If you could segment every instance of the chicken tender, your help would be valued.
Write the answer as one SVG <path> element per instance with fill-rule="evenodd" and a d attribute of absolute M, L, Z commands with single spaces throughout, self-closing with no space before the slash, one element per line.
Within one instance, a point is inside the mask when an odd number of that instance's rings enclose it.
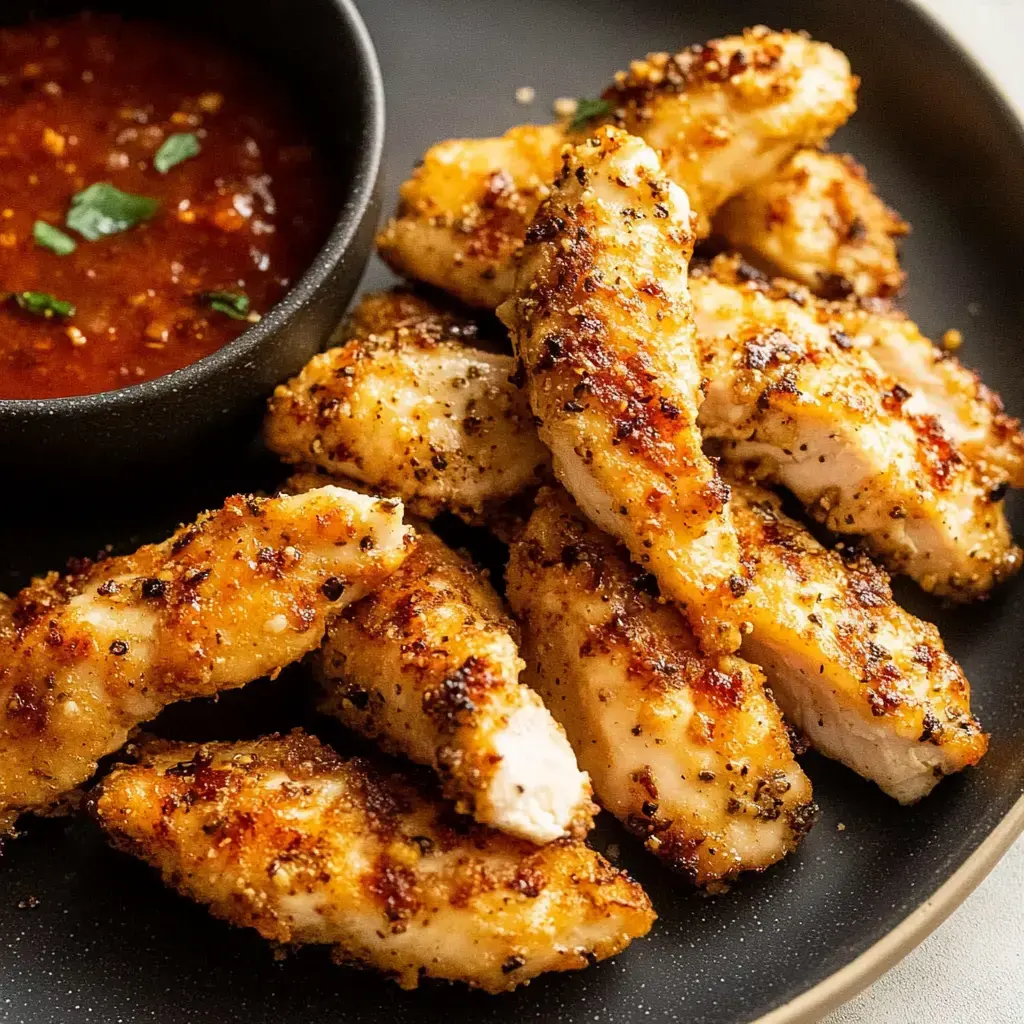
<path fill-rule="evenodd" d="M 763 667 L 772 690 L 788 720 L 822 753 L 845 764 L 902 803 L 911 803 L 927 795 L 941 778 L 977 763 L 987 750 L 987 738 L 970 709 L 970 687 L 958 663 L 946 652 L 937 628 L 905 612 L 893 601 L 887 575 L 866 557 L 845 549 L 843 556 L 820 545 L 805 528 L 782 513 L 779 498 L 759 487 L 733 481 L 733 513 L 752 580 L 746 603 L 752 630 L 745 634 L 742 654 Z"/>
<path fill-rule="evenodd" d="M 316 658 L 314 670 L 324 689 L 320 709 L 393 752 L 437 769 L 445 795 L 456 802 L 457 809 L 484 824 L 540 844 L 569 834 L 589 831 L 593 815 L 588 777 L 578 769 L 572 746 L 537 694 L 518 680 L 523 667 L 517 645 L 518 631 L 484 574 L 466 558 L 451 550 L 427 527 L 417 523 L 418 545 L 399 569 L 376 593 L 349 607 L 330 625 L 325 646 Z"/>
<path fill-rule="evenodd" d="M 655 916 L 644 890 L 579 841 L 563 840 L 541 848 L 461 819 L 425 785 L 388 763 L 341 757 L 309 736 L 297 732 L 247 743 L 161 744 L 143 752 L 141 764 L 116 768 L 103 782 L 94 800 L 95 814 L 115 846 L 157 867 L 167 883 L 235 925 L 254 928 L 266 939 L 280 943 L 332 945 L 337 960 L 363 963 L 386 973 L 405 988 L 415 988 L 421 976 L 461 981 L 493 993 L 510 990 L 546 971 L 574 970 L 616 954 L 649 930 Z"/>
<path fill-rule="evenodd" d="M 944 430 L 967 460 L 983 469 L 996 493 L 1007 484 L 1016 488 L 1024 487 L 1024 437 L 1019 420 L 1006 414 L 1001 397 L 984 385 L 978 375 L 964 366 L 949 353 L 935 346 L 908 317 L 897 311 L 867 307 L 858 303 L 841 303 L 833 307 L 833 314 L 839 325 L 856 346 L 863 348 L 889 374 L 911 391 L 904 408 L 911 414 L 936 417 Z"/>
<path fill-rule="evenodd" d="M 401 189 L 398 213 L 376 238 L 379 254 L 397 273 L 441 288 L 472 306 L 493 310 L 513 291 L 516 256 L 522 246 L 526 231 L 560 167 L 560 153 L 569 136 L 563 125 L 517 126 L 498 138 L 448 140 L 433 146 Z"/>
<path fill-rule="evenodd" d="M 588 123 L 517 127 L 499 138 L 450 140 L 433 147 L 401 190 L 400 209 L 378 238 L 379 253 L 399 273 L 445 289 L 469 304 L 493 309 L 512 292 L 515 262 L 527 229 L 559 169 L 562 145 L 577 143 L 602 120 L 614 121 L 661 152 L 665 173 L 688 192 L 700 235 L 707 234 L 710 217 L 724 201 L 773 173 L 797 148 L 821 143 L 854 112 L 856 84 L 844 54 L 801 34 L 757 28 L 672 55 L 658 52 L 632 64 L 603 94 L 607 113 Z"/>
<path fill-rule="evenodd" d="M 389 494 L 399 494 L 414 512 L 431 519 L 446 508 L 473 523 L 521 491 L 541 483 L 550 458 L 538 438 L 526 396 L 507 384 L 515 366 L 512 357 L 472 347 L 476 325 L 414 299 L 384 295 L 363 303 L 353 320 L 351 340 L 312 359 L 297 377 L 275 389 L 263 430 L 267 446 L 292 464 L 310 463 L 336 475 L 348 476 Z"/>
<path fill-rule="evenodd" d="M 967 462 L 935 416 L 913 414 L 906 406 L 912 394 L 832 322 L 828 308 L 804 303 L 761 278 L 747 274 L 742 262 L 721 256 L 705 272 L 692 275 L 691 290 L 703 358 L 703 372 L 710 382 L 698 421 L 706 437 L 720 440 L 723 459 L 790 488 L 813 516 L 838 533 L 861 535 L 893 571 L 908 574 L 926 590 L 961 601 L 981 597 L 1020 567 L 1020 551 L 1013 544 L 998 491 L 994 494 L 986 473 Z"/>
<path fill-rule="evenodd" d="M 523 628 L 527 678 L 566 728 L 582 765 L 590 772 L 600 801 L 669 866 L 686 873 L 699 885 L 717 884 L 745 870 L 766 868 L 793 850 L 815 819 L 810 783 L 793 757 L 788 733 L 777 707 L 764 691 L 761 670 L 733 656 L 703 657 L 683 616 L 659 600 L 652 575 L 630 563 L 625 550 L 586 521 L 563 490 L 545 489 L 524 534 L 513 545 L 507 574 L 509 599 Z"/>
<path fill-rule="evenodd" d="M 153 718 L 166 704 L 238 687 L 295 661 L 320 645 L 328 619 L 381 583 L 404 559 L 412 534 L 402 523 L 402 502 L 376 499 L 329 486 L 299 496 L 265 499 L 237 495 L 161 543 L 37 580 L 15 597 L 0 656 L 0 828 L 10 830 L 21 811 L 42 810 L 93 774 L 98 759 L 122 746 L 132 728 Z"/>
<path fill-rule="evenodd" d="M 540 435 L 552 452 L 555 474 L 593 522 L 622 541 L 641 565 L 652 570 L 666 595 L 684 605 L 706 650 L 736 649 L 739 636 L 720 609 L 744 575 L 728 510 L 729 491 L 704 453 L 696 420 L 703 385 L 686 277 L 693 241 L 686 193 L 663 177 L 658 155 L 639 139 L 612 128 L 602 128 L 595 137 L 566 152 L 562 173 L 531 226 L 513 297 L 498 312 L 511 331 Z"/>
<path fill-rule="evenodd" d="M 862 297 L 889 297 L 899 292 L 906 278 L 899 262 L 897 240 L 909 232 L 909 226 L 875 194 L 864 169 L 852 157 L 805 149 L 794 154 L 779 171 L 729 201 L 717 214 L 714 229 L 734 247 L 771 265 L 787 277 L 803 283 L 829 299 L 853 294 Z"/>

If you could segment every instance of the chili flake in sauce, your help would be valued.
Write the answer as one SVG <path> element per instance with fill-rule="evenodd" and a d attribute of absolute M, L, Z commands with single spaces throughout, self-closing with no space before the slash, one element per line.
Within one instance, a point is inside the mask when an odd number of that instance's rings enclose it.
<path fill-rule="evenodd" d="M 181 35 L 164 26 L 103 16 L 83 16 L 0 29 L 0 300 L 0 398 L 44 398 L 102 392 L 161 376 L 218 350 L 277 302 L 310 262 L 329 231 L 334 205 L 328 174 L 304 132 L 301 121 L 262 71 L 210 41 Z M 48 296 L 52 315 L 37 315 L 25 295 Z M 82 202 L 96 207 L 83 220 Z"/>

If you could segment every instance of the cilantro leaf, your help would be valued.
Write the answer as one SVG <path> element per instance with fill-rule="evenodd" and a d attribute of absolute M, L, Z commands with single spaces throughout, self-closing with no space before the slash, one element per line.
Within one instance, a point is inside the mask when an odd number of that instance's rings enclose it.
<path fill-rule="evenodd" d="M 197 136 L 193 133 L 178 133 L 169 135 L 156 152 L 153 159 L 153 165 L 159 173 L 165 174 L 175 166 L 198 155 L 201 149 Z"/>
<path fill-rule="evenodd" d="M 10 294 L 10 298 L 23 310 L 34 315 L 49 319 L 56 317 L 62 319 L 70 318 L 75 314 L 76 308 L 72 303 L 58 299 L 51 294 L 42 292 L 24 291 Z"/>
<path fill-rule="evenodd" d="M 200 301 L 210 306 L 213 310 L 217 311 L 237 320 L 244 320 L 248 318 L 250 307 L 250 301 L 246 293 L 223 291 L 209 291 L 200 293 L 199 297 Z"/>
<path fill-rule="evenodd" d="M 591 121 L 609 114 L 612 110 L 612 105 L 608 100 L 583 98 L 578 101 L 575 113 L 569 124 L 569 131 L 578 131 L 584 129 Z"/>
<path fill-rule="evenodd" d="M 121 191 L 109 183 L 99 181 L 72 197 L 71 206 L 66 217 L 66 226 L 91 241 L 122 232 L 152 217 L 157 211 L 160 205 L 158 200 Z"/>
<path fill-rule="evenodd" d="M 71 237 L 52 225 L 42 220 L 36 220 L 33 227 L 33 237 L 37 245 L 47 249 L 61 256 L 68 255 L 75 251 L 77 244 Z"/>

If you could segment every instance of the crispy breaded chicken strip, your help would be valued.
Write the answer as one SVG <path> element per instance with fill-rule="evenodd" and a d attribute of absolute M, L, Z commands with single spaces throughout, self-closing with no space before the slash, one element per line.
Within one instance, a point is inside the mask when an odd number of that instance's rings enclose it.
<path fill-rule="evenodd" d="M 696 421 L 702 382 L 686 276 L 693 242 L 686 193 L 663 177 L 657 153 L 636 137 L 606 126 L 593 138 L 566 152 L 562 173 L 531 226 L 514 296 L 498 312 L 511 331 L 541 438 L 552 451 L 555 474 L 592 521 L 624 543 L 638 562 L 653 571 L 666 595 L 684 605 L 706 650 L 735 650 L 740 637 L 720 608 L 743 575 L 728 509 L 728 490 L 703 452 Z"/>
<path fill-rule="evenodd" d="M 476 325 L 409 297 L 382 295 L 363 305 L 351 330 L 358 332 L 344 345 L 314 357 L 297 377 L 275 389 L 263 429 L 267 446 L 292 464 L 309 463 L 402 497 L 412 510 L 431 519 L 445 508 L 471 521 L 541 480 L 550 458 L 537 436 L 526 397 L 507 384 L 515 364 L 511 357 L 472 347 Z M 364 326 L 387 329 L 363 333 Z"/>
<path fill-rule="evenodd" d="M 928 794 L 940 778 L 977 763 L 987 750 L 987 739 L 970 710 L 970 687 L 958 663 L 946 652 L 937 628 L 905 612 L 893 601 L 887 575 L 865 556 L 846 551 L 846 558 L 821 546 L 805 528 L 782 513 L 778 497 L 756 486 L 733 482 L 733 513 L 752 580 L 747 602 L 752 631 L 745 635 L 742 654 L 763 667 L 772 690 L 788 720 L 821 752 L 847 765 L 902 803 L 912 803 Z"/>
<path fill-rule="evenodd" d="M 863 167 L 849 156 L 804 149 L 793 155 L 774 176 L 768 177 L 729 201 L 716 215 L 714 228 L 735 248 L 769 263 L 786 276 L 803 283 L 828 299 L 854 294 L 863 297 L 887 297 L 898 293 L 906 278 L 899 262 L 897 239 L 909 232 L 909 226 L 875 194 Z"/>
<path fill-rule="evenodd" d="M 564 125 L 523 125 L 497 138 L 447 140 L 432 147 L 400 190 L 399 210 L 377 237 L 378 253 L 397 273 L 442 288 L 471 306 L 493 309 L 511 293 L 514 284 L 515 256 L 522 247 L 526 231 L 560 166 L 560 152 L 569 137 Z"/>
<path fill-rule="evenodd" d="M 721 203 L 770 174 L 798 147 L 819 144 L 853 113 L 856 84 L 844 54 L 802 35 L 759 28 L 670 55 L 658 52 L 632 64 L 604 94 L 610 118 L 661 151 L 666 174 L 684 188 L 697 215 L 698 234 L 707 234 L 709 219 Z M 516 127 L 500 138 L 450 140 L 433 147 L 401 190 L 400 209 L 378 238 L 379 253 L 398 273 L 439 286 L 471 304 L 493 309 L 512 292 L 515 259 L 530 223 L 559 169 L 561 147 L 567 141 L 577 144 L 597 120 L 572 131 L 568 124 Z"/>
<path fill-rule="evenodd" d="M 465 982 L 493 993 L 510 990 L 543 972 L 578 969 L 617 953 L 648 930 L 656 917 L 642 888 L 579 841 L 563 840 L 540 848 L 461 818 L 429 788 L 389 763 L 341 757 L 309 736 L 296 732 L 248 743 L 195 745 L 161 744 L 143 752 L 140 765 L 118 767 L 104 780 L 94 801 L 95 814 L 116 846 L 145 860 L 184 895 L 208 905 L 214 915 L 280 943 L 333 945 L 338 961 L 358 961 L 385 972 L 405 988 L 414 988 L 422 976 Z"/>
<path fill-rule="evenodd" d="M 1006 414 L 1001 397 L 984 385 L 978 375 L 964 366 L 949 353 L 937 347 L 922 333 L 914 322 L 898 311 L 877 309 L 849 302 L 833 306 L 835 319 L 854 344 L 866 350 L 885 371 L 910 390 L 911 394 L 904 407 L 909 413 L 935 416 L 966 459 L 982 467 L 992 479 L 992 487 L 997 493 L 1004 481 L 1016 488 L 1024 487 L 1024 434 L 1019 420 Z"/>
<path fill-rule="evenodd" d="M 590 829 L 593 815 L 588 777 L 579 768 L 566 736 L 537 694 L 518 680 L 523 667 L 517 646 L 518 630 L 487 578 L 469 559 L 449 549 L 429 528 L 417 523 L 417 547 L 378 591 L 350 607 L 329 626 L 327 639 L 313 666 L 324 691 L 319 708 L 393 752 L 434 768 L 442 780 L 445 795 L 455 801 L 459 811 L 497 829 L 541 844 Z"/>
<path fill-rule="evenodd" d="M 0 651 L 0 828 L 9 829 L 22 811 L 42 809 L 93 774 L 98 759 L 122 746 L 132 728 L 152 718 L 167 704 L 238 687 L 293 662 L 320 645 L 328 618 L 379 585 L 404 559 L 412 532 L 402 525 L 402 502 L 370 498 L 332 486 L 298 496 L 269 499 L 236 496 L 160 544 L 144 546 L 133 554 L 100 561 L 63 576 L 51 572 L 16 596 L 11 614 L 16 630 Z"/>
<path fill-rule="evenodd" d="M 813 516 L 838 533 L 861 535 L 892 570 L 910 575 L 926 590 L 959 600 L 981 597 L 1020 567 L 1020 551 L 1013 545 L 1002 505 L 980 468 L 968 464 L 935 417 L 913 414 L 904 406 L 911 393 L 831 323 L 827 308 L 776 297 L 770 284 L 745 274 L 741 262 L 721 256 L 708 268 L 691 276 L 691 291 L 703 356 L 703 373 L 711 381 L 699 416 L 704 435 L 721 441 L 723 458 L 791 489 Z"/>
<path fill-rule="evenodd" d="M 720 882 L 746 870 L 766 868 L 793 850 L 814 820 L 810 783 L 794 759 L 781 713 L 764 691 L 761 670 L 733 656 L 703 657 L 684 618 L 672 607 L 658 601 L 650 574 L 630 563 L 626 551 L 589 523 L 563 490 L 544 489 L 526 531 L 513 545 L 507 574 L 509 599 L 523 628 L 527 678 L 566 728 L 580 760 L 591 774 L 599 800 L 669 866 L 686 873 L 699 885 Z"/>
<path fill-rule="evenodd" d="M 589 778 L 577 768 L 575 755 L 563 731 L 534 692 L 518 681 L 524 665 L 518 652 L 519 630 L 485 575 L 469 558 L 448 548 L 424 521 L 414 518 L 416 545 L 403 564 L 377 591 L 352 605 L 329 625 L 324 645 L 314 658 L 314 673 L 321 685 L 320 710 L 389 750 L 436 769 L 444 792 L 460 811 L 489 826 L 542 844 L 568 834 L 582 835 L 591 829 L 594 811 Z M 291 475 L 284 491 L 295 494 L 322 485 L 324 476 L 307 471 Z"/>

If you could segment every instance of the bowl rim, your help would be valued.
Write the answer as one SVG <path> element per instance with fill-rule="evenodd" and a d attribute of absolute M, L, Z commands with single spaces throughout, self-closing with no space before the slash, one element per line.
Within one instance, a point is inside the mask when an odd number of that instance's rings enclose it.
<path fill-rule="evenodd" d="M 41 399 L 0 399 L 0 418 L 32 419 L 77 417 L 85 413 L 98 414 L 118 412 L 193 386 L 251 356 L 326 286 L 362 228 L 367 213 L 373 208 L 383 157 L 386 118 L 384 83 L 374 43 L 353 0 L 328 0 L 341 17 L 345 28 L 353 43 L 359 69 L 365 78 L 366 117 L 357 132 L 358 144 L 354 162 L 353 187 L 339 198 L 339 211 L 329 234 L 294 285 L 259 321 L 217 350 L 185 366 L 155 378 L 108 391 Z"/>

